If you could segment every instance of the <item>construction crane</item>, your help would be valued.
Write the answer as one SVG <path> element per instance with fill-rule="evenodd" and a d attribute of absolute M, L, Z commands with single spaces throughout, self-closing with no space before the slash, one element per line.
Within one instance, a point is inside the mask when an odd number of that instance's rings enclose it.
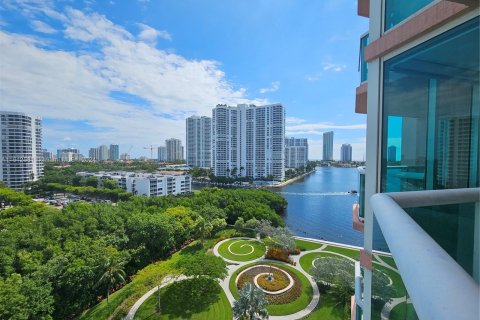
<path fill-rule="evenodd" d="M 153 160 L 153 154 L 154 146 L 158 146 L 156 144 L 152 144 L 148 147 L 143 147 L 143 149 L 150 149 L 151 153 L 150 161 L 151 160 Z"/>

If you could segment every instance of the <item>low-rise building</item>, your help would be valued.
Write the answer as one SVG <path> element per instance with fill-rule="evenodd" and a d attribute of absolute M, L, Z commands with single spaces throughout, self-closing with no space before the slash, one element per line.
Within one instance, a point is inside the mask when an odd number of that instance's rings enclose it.
<path fill-rule="evenodd" d="M 191 192 L 191 175 L 170 175 L 150 173 L 138 173 L 121 171 L 119 172 L 102 172 L 79 172 L 76 174 L 85 177 L 95 176 L 101 179 L 109 179 L 117 181 L 119 187 L 136 195 L 156 196 L 177 195 L 185 194 Z"/>

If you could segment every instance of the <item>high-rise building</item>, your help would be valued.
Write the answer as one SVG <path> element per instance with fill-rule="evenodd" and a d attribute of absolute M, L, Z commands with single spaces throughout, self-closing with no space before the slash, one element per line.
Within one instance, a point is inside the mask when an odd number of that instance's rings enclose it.
<path fill-rule="evenodd" d="M 368 320 L 383 317 L 389 298 L 378 284 L 379 275 L 374 250 L 390 251 L 393 259 L 389 258 L 390 270 L 400 275 L 405 287 L 395 294 L 403 300 L 393 309 L 404 310 L 403 319 L 480 319 L 478 304 L 480 300 L 480 212 L 479 208 L 480 182 L 479 129 L 480 119 L 480 57 L 479 53 L 480 23 L 478 1 L 409 1 L 409 6 L 394 0 L 373 1 L 358 0 L 359 14 L 369 18 L 369 32 L 360 39 L 361 84 L 356 91 L 355 111 L 367 115 L 366 170 L 360 180 L 360 191 L 364 190 L 364 198 L 360 200 L 361 205 L 354 205 L 354 228 L 364 232 L 364 243 L 356 266 L 354 318 Z"/>
<path fill-rule="evenodd" d="M 89 159 L 97 161 L 99 160 L 99 148 L 90 148 L 89 151 Z"/>
<path fill-rule="evenodd" d="M 64 149 L 57 149 L 57 161 L 62 162 L 67 162 L 78 161 L 83 159 L 83 156 L 81 156 L 79 149 L 75 148 L 66 148 Z"/>
<path fill-rule="evenodd" d="M 211 143 L 211 118 L 202 116 L 203 117 L 192 116 L 186 119 L 186 162 L 188 166 L 196 167 L 211 168 L 211 150 L 212 152 Z"/>
<path fill-rule="evenodd" d="M 300 168 L 305 167 L 308 161 L 308 139 L 304 138 L 296 138 L 292 137 L 290 138 L 285 138 L 285 168 Z"/>
<path fill-rule="evenodd" d="M 167 160 L 167 150 L 165 146 L 161 146 L 157 148 L 158 153 L 158 157 L 157 158 L 159 162 L 166 162 Z"/>
<path fill-rule="evenodd" d="M 16 112 L 0 111 L 0 180 L 4 182 L 7 186 L 16 189 L 21 189 L 27 182 L 39 180 L 37 179 L 43 175 L 42 127 L 41 119 L 21 112 Z"/>
<path fill-rule="evenodd" d="M 54 154 L 46 149 L 42 149 L 42 154 L 44 162 L 45 161 L 54 161 L 55 159 Z"/>
<path fill-rule="evenodd" d="M 120 154 L 120 160 L 127 161 L 125 160 L 130 160 L 130 155 L 127 153 L 124 153 Z"/>
<path fill-rule="evenodd" d="M 321 158 L 325 161 L 329 161 L 333 160 L 333 144 L 334 132 L 330 131 L 328 132 L 323 133 L 323 158 Z"/>
<path fill-rule="evenodd" d="M 184 160 L 183 153 L 183 148 L 181 140 L 173 138 L 165 140 L 166 154 L 167 161 L 171 162 Z"/>
<path fill-rule="evenodd" d="M 116 161 L 120 160 L 119 159 L 119 145 L 117 145 L 111 144 L 109 148 L 109 160 Z"/>
<path fill-rule="evenodd" d="M 341 156 L 341 161 L 346 162 L 351 162 L 352 160 L 352 148 L 350 144 L 342 144 L 340 152 Z"/>
<path fill-rule="evenodd" d="M 272 177 L 278 180 L 284 180 L 285 142 L 285 108 L 280 104 L 260 106 L 240 104 L 236 107 L 224 105 L 217 105 L 212 112 L 212 165 L 215 176 L 247 176 L 255 178 Z"/>
<path fill-rule="evenodd" d="M 387 161 L 390 162 L 395 162 L 397 158 L 396 157 L 397 151 L 397 147 L 392 145 L 393 146 L 389 146 L 388 149 Z"/>
<path fill-rule="evenodd" d="M 104 161 L 109 160 L 109 149 L 107 145 L 102 145 L 98 147 L 99 151 L 99 155 L 98 160 L 100 161 Z"/>

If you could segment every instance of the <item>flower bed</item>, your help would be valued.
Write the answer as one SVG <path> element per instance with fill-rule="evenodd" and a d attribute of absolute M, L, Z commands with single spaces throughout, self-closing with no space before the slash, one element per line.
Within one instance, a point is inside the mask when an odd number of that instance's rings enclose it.
<path fill-rule="evenodd" d="M 294 282 L 293 286 L 288 290 L 280 294 L 265 294 L 266 297 L 270 304 L 275 305 L 286 304 L 291 302 L 297 299 L 302 293 L 302 285 L 297 276 L 292 272 L 288 270 L 281 268 L 281 269 L 289 274 L 292 278 Z M 269 273 L 271 269 L 267 266 L 259 266 L 246 271 L 238 278 L 237 284 L 238 289 L 242 288 L 244 284 L 248 282 L 253 283 L 255 276 L 261 273 Z M 287 277 L 286 283 L 289 285 Z M 267 291 L 273 291 L 272 289 Z M 277 272 L 281 274 L 278 270 Z"/>
<path fill-rule="evenodd" d="M 290 281 L 288 277 L 280 271 L 276 270 L 273 269 L 271 273 L 272 273 L 273 277 L 272 279 L 269 279 L 268 275 L 269 274 L 258 277 L 257 282 L 260 287 L 265 290 L 270 291 L 278 291 L 285 288 L 289 285 Z"/>

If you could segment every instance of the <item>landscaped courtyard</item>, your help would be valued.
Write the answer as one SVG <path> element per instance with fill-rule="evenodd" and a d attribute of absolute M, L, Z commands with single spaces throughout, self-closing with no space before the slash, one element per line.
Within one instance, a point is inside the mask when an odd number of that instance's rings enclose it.
<path fill-rule="evenodd" d="M 262 242 L 255 239 L 241 239 L 235 238 L 224 242 L 220 245 L 218 249 L 220 256 L 226 259 L 234 261 L 249 261 L 257 259 L 261 257 L 265 254 L 265 246 Z"/>
<path fill-rule="evenodd" d="M 233 319 L 232 306 L 234 301 L 239 298 L 239 291 L 248 281 L 263 291 L 268 302 L 267 308 L 269 315 L 275 319 L 341 319 L 345 312 L 325 285 L 316 283 L 312 277 L 312 269 L 316 260 L 328 257 L 347 260 L 352 264 L 359 259 L 359 249 L 357 248 L 295 238 L 295 246 L 303 251 L 298 255 L 291 255 L 291 263 L 264 259 L 267 247 L 259 238 L 227 238 L 214 245 L 206 242 L 205 254 L 215 254 L 229 263 L 229 272 L 225 279 L 218 282 L 211 279 L 200 280 L 188 278 L 162 286 L 160 293 L 161 317 L 157 312 L 158 292 L 152 294 L 141 304 L 133 319 Z M 388 308 L 392 309 L 391 319 L 396 319 L 401 315 L 410 311 L 411 305 L 400 302 L 406 292 L 393 260 L 389 256 L 383 255 L 377 258 L 374 254 L 374 267 L 388 278 L 389 286 L 396 288 L 396 302 Z M 380 319 L 380 313 L 384 304 L 374 305 L 375 319 Z M 187 252 L 193 251 L 187 247 Z"/>
<path fill-rule="evenodd" d="M 135 319 L 182 319 L 205 320 L 217 319 L 220 320 L 231 320 L 233 316 L 230 304 L 224 292 L 218 283 L 211 279 L 205 279 L 199 283 L 196 279 L 188 279 L 177 282 L 175 282 L 161 289 L 161 316 L 157 313 L 158 299 L 158 294 L 154 294 L 144 302 L 135 315 Z"/>

